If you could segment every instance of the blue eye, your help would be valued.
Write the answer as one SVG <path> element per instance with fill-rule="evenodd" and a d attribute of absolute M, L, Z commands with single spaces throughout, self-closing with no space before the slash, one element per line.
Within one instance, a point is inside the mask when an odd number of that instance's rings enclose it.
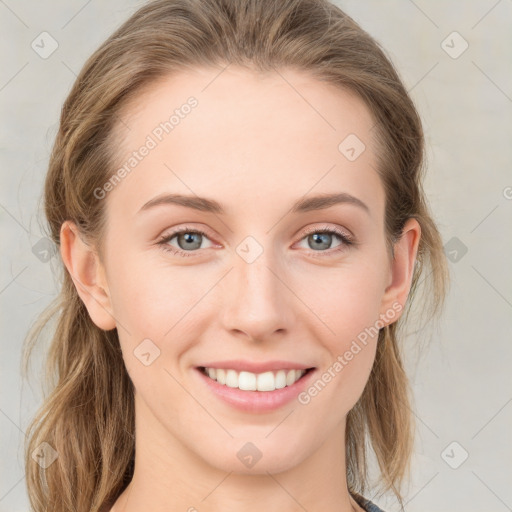
<path fill-rule="evenodd" d="M 354 240 L 346 234 L 335 228 L 323 227 L 325 228 L 313 228 L 309 230 L 303 238 L 312 243 L 314 248 L 323 249 L 321 248 L 331 249 L 324 246 L 331 245 L 333 236 L 341 240 L 340 245 L 331 250 L 319 251 L 315 249 L 313 252 L 320 253 L 319 255 L 323 255 L 327 252 L 329 253 L 343 251 L 348 247 L 355 244 Z M 318 254 L 313 255 L 318 257 Z"/>
<path fill-rule="evenodd" d="M 158 244 L 165 250 L 179 256 L 187 257 L 196 255 L 197 249 L 201 249 L 201 237 L 209 237 L 204 231 L 193 228 L 184 227 L 180 230 L 164 236 L 159 240 Z M 351 237 L 340 230 L 333 228 L 323 227 L 325 228 L 313 228 L 306 232 L 301 240 L 307 239 L 315 247 L 319 249 L 324 249 L 326 245 L 331 245 L 331 240 L 333 235 L 342 241 L 340 245 L 331 250 L 319 250 L 313 249 L 314 256 L 322 256 L 326 253 L 330 254 L 344 250 L 356 243 Z M 190 251 L 170 245 L 169 242 L 177 237 L 179 245 L 184 248 L 190 249 Z"/>
<path fill-rule="evenodd" d="M 185 228 L 181 230 L 162 237 L 158 243 L 165 250 L 183 257 L 193 256 L 195 251 L 189 252 L 175 247 L 168 244 L 173 238 L 178 237 L 178 240 L 182 240 L 185 248 L 188 244 L 190 249 L 198 249 L 201 245 L 201 240 L 198 238 L 202 236 L 207 237 L 206 233 L 200 230 Z"/>

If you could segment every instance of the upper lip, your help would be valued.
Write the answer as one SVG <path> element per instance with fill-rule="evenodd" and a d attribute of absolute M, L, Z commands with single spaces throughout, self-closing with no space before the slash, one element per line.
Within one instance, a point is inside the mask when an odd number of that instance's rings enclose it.
<path fill-rule="evenodd" d="M 260 362 L 241 360 L 227 360 L 223 361 L 214 361 L 200 365 L 199 367 L 227 369 L 232 369 L 238 372 L 245 371 L 258 374 L 264 372 L 285 369 L 283 370 L 300 369 L 298 370 L 313 368 L 313 366 L 290 361 L 279 360 Z"/>

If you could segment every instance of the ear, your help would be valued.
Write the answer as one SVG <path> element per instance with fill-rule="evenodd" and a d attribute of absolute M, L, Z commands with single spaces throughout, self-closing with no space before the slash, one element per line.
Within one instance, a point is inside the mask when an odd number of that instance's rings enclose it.
<path fill-rule="evenodd" d="M 381 306 L 381 317 L 391 310 L 395 312 L 399 311 L 398 316 L 393 315 L 394 321 L 398 320 L 405 306 L 412 282 L 413 273 L 421 235 L 421 227 L 416 219 L 410 217 L 405 224 L 400 239 L 394 244 L 394 257 L 391 263 L 391 277 L 390 282 L 385 290 Z"/>
<path fill-rule="evenodd" d="M 70 221 L 66 221 L 61 225 L 60 238 L 60 250 L 62 259 L 73 281 L 79 295 L 86 307 L 92 320 L 98 328 L 105 330 L 110 330 L 116 327 L 116 323 L 112 313 L 112 309 L 104 269 L 97 253 L 93 248 L 83 241 L 75 224 Z"/>

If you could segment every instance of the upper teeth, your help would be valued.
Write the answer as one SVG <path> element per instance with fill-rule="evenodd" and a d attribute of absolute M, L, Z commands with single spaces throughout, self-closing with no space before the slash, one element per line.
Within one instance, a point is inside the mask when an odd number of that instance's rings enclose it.
<path fill-rule="evenodd" d="M 245 371 L 238 372 L 232 369 L 225 369 L 205 368 L 205 373 L 211 378 L 224 385 L 234 388 L 238 388 L 242 390 L 259 391 L 272 391 L 276 389 L 280 389 L 294 384 L 307 370 L 279 370 L 276 372 L 268 371 L 263 373 L 257 374 Z"/>

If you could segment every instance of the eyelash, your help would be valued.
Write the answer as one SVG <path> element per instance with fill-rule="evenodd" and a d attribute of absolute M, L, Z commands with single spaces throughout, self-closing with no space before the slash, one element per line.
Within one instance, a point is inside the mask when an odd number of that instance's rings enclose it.
<path fill-rule="evenodd" d="M 321 228 L 312 228 L 306 231 L 300 241 L 312 233 L 327 233 L 336 235 L 344 242 L 337 248 L 325 251 L 319 251 L 320 254 L 313 254 L 313 257 L 321 257 L 325 254 L 333 254 L 344 250 L 351 246 L 357 245 L 355 241 L 343 232 L 335 228 L 325 227 Z M 198 251 L 184 251 L 168 245 L 168 242 L 174 238 L 177 235 L 184 233 L 189 233 L 200 234 L 209 238 L 208 234 L 200 229 L 194 228 L 189 228 L 185 226 L 184 228 L 161 237 L 158 242 L 162 249 L 173 254 L 184 257 L 195 256 Z"/>

